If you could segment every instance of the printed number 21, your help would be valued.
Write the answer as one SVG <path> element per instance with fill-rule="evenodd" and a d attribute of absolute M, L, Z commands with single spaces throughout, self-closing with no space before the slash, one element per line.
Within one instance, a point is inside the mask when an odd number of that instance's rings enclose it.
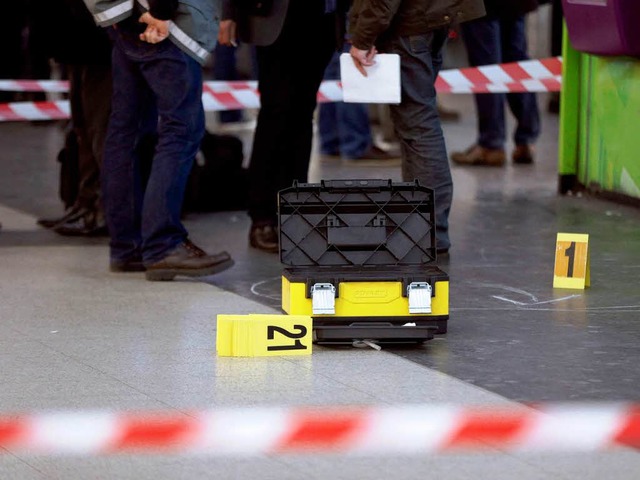
<path fill-rule="evenodd" d="M 304 350 L 308 348 L 307 346 L 303 345 L 300 339 L 307 335 L 307 328 L 303 325 L 294 325 L 294 329 L 299 331 L 299 333 L 293 333 L 281 327 L 275 326 L 267 326 L 267 336 L 268 340 L 273 340 L 275 336 L 275 333 L 279 333 L 288 338 L 295 339 L 294 345 L 272 346 L 268 346 L 266 350 L 271 351 L 298 350 Z"/>
<path fill-rule="evenodd" d="M 565 256 L 568 258 L 567 275 L 568 278 L 572 278 L 574 273 L 574 264 L 576 249 L 576 242 L 571 242 L 570 246 L 565 251 Z"/>

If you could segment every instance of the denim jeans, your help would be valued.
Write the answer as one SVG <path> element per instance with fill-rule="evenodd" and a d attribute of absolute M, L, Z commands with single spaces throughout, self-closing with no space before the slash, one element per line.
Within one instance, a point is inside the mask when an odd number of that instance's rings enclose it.
<path fill-rule="evenodd" d="M 438 29 L 425 34 L 406 37 L 395 37 L 382 47 L 386 53 L 398 53 L 401 58 L 401 104 L 389 106 L 395 132 L 400 141 L 402 152 L 402 177 L 404 181 L 419 180 L 421 185 L 434 189 L 435 199 L 436 240 L 438 249 L 448 249 L 450 245 L 448 229 L 448 221 L 453 195 L 453 185 L 443 133 L 437 109 L 436 98 L 435 81 L 442 64 L 442 51 L 448 35 L 448 29 Z"/>
<path fill-rule="evenodd" d="M 478 144 L 486 148 L 503 149 L 506 137 L 505 124 L 505 98 L 517 122 L 514 138 L 516 145 L 528 145 L 534 143 L 540 132 L 539 112 L 535 93 L 510 93 L 508 94 L 476 94 L 475 99 L 478 118 L 478 127 L 479 133 Z M 488 16 L 473 21 L 464 23 L 462 29 L 470 63 L 473 66 L 514 62 L 528 59 L 524 17 L 500 18 L 493 16 Z"/>
<path fill-rule="evenodd" d="M 147 265 L 160 259 L 187 238 L 187 232 L 181 222 L 181 212 L 187 180 L 204 133 L 204 113 L 202 103 L 202 71 L 200 65 L 168 40 L 155 44 L 139 41 L 137 33 L 123 28 L 109 29 L 114 44 L 112 56 L 113 84 L 112 110 L 105 145 L 102 181 L 106 218 L 110 234 L 111 260 L 126 261 L 141 258 Z M 158 140 L 146 188 L 143 190 L 136 147 L 141 135 L 148 132 L 150 122 L 152 127 L 157 127 Z"/>
<path fill-rule="evenodd" d="M 368 105 L 356 103 L 330 102 L 320 104 L 318 115 L 318 129 L 321 153 L 329 155 L 342 155 L 348 158 L 359 158 L 372 144 L 372 138 Z M 336 80 L 340 78 L 340 66 L 339 62 L 340 54 L 336 51 L 325 71 L 324 80 Z"/>

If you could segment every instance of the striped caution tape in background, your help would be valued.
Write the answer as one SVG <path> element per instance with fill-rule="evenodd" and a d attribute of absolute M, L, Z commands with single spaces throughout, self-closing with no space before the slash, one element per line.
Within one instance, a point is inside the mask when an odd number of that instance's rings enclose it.
<path fill-rule="evenodd" d="M 273 408 L 236 408 L 187 413 L 142 413 L 80 412 L 0 416 L 0 452 L 26 451 L 32 453 L 96 455 L 119 453 L 204 453 L 212 455 L 242 455 L 312 453 L 396 455 L 401 454 L 433 454 L 463 450 L 467 451 L 570 452 L 590 452 L 620 447 L 640 448 L 640 405 L 615 403 L 611 404 L 551 404 L 534 409 L 523 407 L 469 407 L 438 405 L 393 406 L 389 407 Z"/>
<path fill-rule="evenodd" d="M 562 76 L 562 60 L 559 56 L 552 58 L 470 68 L 442 70 L 436 82 L 436 90 L 441 93 L 490 93 L 523 92 L 552 92 L 561 90 Z M 216 111 L 259 108 L 260 102 L 256 81 L 208 81 L 203 84 L 203 104 L 206 111 Z M 0 104 L 0 122 L 28 120 L 53 120 L 69 118 L 70 110 L 67 100 L 41 102 L 19 102 Z M 63 93 L 68 91 L 68 83 L 64 81 L 50 80 L 0 80 L 0 91 Z M 318 102 L 343 101 L 340 81 L 323 81 L 318 94 Z"/>

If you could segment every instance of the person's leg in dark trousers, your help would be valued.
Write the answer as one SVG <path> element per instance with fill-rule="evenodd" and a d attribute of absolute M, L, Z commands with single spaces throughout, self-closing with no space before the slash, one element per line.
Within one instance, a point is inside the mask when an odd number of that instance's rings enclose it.
<path fill-rule="evenodd" d="M 227 46 L 217 43 L 214 50 L 213 57 L 214 62 L 213 67 L 213 75 L 216 80 L 224 80 L 233 81 L 238 80 L 237 61 L 236 56 L 238 47 L 232 46 Z M 219 118 L 222 123 L 240 122 L 243 118 L 243 114 L 242 110 L 224 110 L 219 113 Z"/>
<path fill-rule="evenodd" d="M 442 51 L 448 35 L 448 29 L 440 29 L 429 33 L 408 37 L 401 37 L 394 40 L 387 51 L 401 55 L 402 100 L 399 105 L 391 105 L 390 110 L 396 134 L 400 140 L 402 151 L 402 176 L 404 181 L 419 180 L 421 185 L 434 189 L 435 193 L 437 250 L 441 253 L 447 252 L 451 244 L 448 232 L 448 219 L 453 196 L 453 185 L 443 133 L 438 115 L 436 98 L 435 81 L 442 65 Z"/>
<path fill-rule="evenodd" d="M 291 186 L 294 179 L 306 183 L 311 152 L 313 131 L 313 116 L 317 101 L 316 96 L 326 67 L 335 49 L 335 20 L 333 15 L 324 15 L 324 1 L 290 2 L 289 9 L 281 34 L 273 45 L 257 48 L 259 90 L 261 97 L 261 104 L 255 133 L 249 170 L 249 214 L 253 223 L 250 235 L 251 246 L 276 253 L 278 245 L 274 227 L 277 223 L 277 192 L 282 188 Z"/>
<path fill-rule="evenodd" d="M 111 65 L 87 64 L 85 65 L 69 65 L 70 83 L 70 101 L 73 127 L 78 139 L 79 156 L 78 160 L 79 176 L 78 196 L 72 209 L 77 212 L 73 217 L 55 226 L 53 230 L 62 235 L 80 236 L 101 235 L 106 233 L 100 193 L 100 172 L 102 164 L 104 145 L 111 105 Z"/>
<path fill-rule="evenodd" d="M 145 103 L 150 97 L 150 93 L 136 64 L 128 57 L 121 38 L 122 34 L 120 30 L 110 29 L 113 42 L 112 60 L 113 88 L 111 114 L 105 142 L 103 166 L 101 174 L 101 180 L 105 213 L 110 236 L 110 250 L 111 262 L 124 265 L 142 262 L 141 210 L 142 206 L 142 187 L 139 172 L 140 167 L 136 149 L 141 123 L 138 112 L 145 110 Z"/>
<path fill-rule="evenodd" d="M 501 40 L 502 36 L 501 31 L 502 23 L 497 17 L 488 16 L 461 24 L 470 65 L 474 67 L 502 63 L 503 57 Z M 474 94 L 476 104 L 478 128 L 478 137 L 477 142 L 482 148 L 499 150 L 504 149 L 505 139 L 505 115 L 504 111 L 505 101 L 505 94 Z"/>
<path fill-rule="evenodd" d="M 514 139 L 516 146 L 528 146 L 534 144 L 539 135 L 540 129 L 539 113 L 536 94 L 530 93 L 507 93 L 507 101 L 510 109 L 516 119 L 517 123 Z M 502 62 L 507 63 L 528 60 L 528 55 L 524 16 L 500 20 L 500 24 L 502 51 Z"/>
<path fill-rule="evenodd" d="M 79 200 L 87 205 L 93 203 L 93 207 L 98 210 L 102 209 L 100 192 L 99 173 L 103 162 L 104 146 L 111 106 L 112 85 L 111 80 L 112 73 L 110 65 L 86 65 L 83 70 L 83 83 L 81 93 L 85 114 L 85 126 L 87 141 L 91 153 L 92 165 L 87 167 L 89 171 L 85 176 L 81 164 L 80 172 L 81 180 L 80 185 Z"/>

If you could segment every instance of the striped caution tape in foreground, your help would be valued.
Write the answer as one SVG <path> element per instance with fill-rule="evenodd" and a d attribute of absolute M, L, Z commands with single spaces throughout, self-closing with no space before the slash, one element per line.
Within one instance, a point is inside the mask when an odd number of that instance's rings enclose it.
<path fill-rule="evenodd" d="M 436 91 L 443 93 L 494 93 L 517 92 L 551 92 L 560 90 L 562 81 L 562 61 L 560 56 L 547 59 L 525 61 L 499 65 L 491 65 L 474 68 L 443 70 L 436 81 Z M 206 111 L 218 111 L 240 109 L 257 108 L 261 105 L 256 81 L 208 81 L 203 84 L 203 104 Z M 21 102 L 0 104 L 0 122 L 28 120 L 52 120 L 69 118 L 69 106 L 65 100 L 55 102 Z M 0 91 L 57 92 L 66 92 L 69 84 L 63 81 L 27 80 L 0 80 Z M 342 101 L 342 90 L 339 80 L 322 81 L 318 94 L 318 102 L 327 102 Z"/>
<path fill-rule="evenodd" d="M 0 452 L 28 451 L 32 453 L 98 455 L 126 452 L 135 453 L 179 453 L 192 452 L 216 455 L 245 455 L 307 453 L 362 454 L 421 454 L 465 450 L 516 451 L 589 452 L 620 447 L 640 447 L 640 405 L 622 404 L 555 404 L 535 410 L 524 408 L 473 408 L 438 405 L 348 408 L 280 408 L 224 409 L 187 414 L 167 413 L 146 414 L 95 412 L 52 413 L 21 416 L 0 416 Z"/>

